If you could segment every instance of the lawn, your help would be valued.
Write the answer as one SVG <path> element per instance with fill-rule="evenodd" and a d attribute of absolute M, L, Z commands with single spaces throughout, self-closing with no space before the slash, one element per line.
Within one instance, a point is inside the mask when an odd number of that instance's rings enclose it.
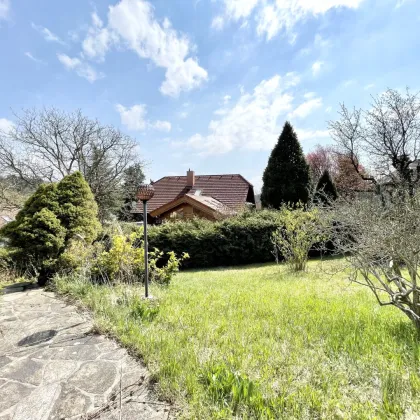
<path fill-rule="evenodd" d="M 307 273 L 296 275 L 289 272 L 285 266 L 272 264 L 237 268 L 180 272 L 167 289 L 152 285 L 152 294 L 158 299 L 146 304 L 139 296 L 141 289 L 133 286 L 97 286 L 82 280 L 56 279 L 58 292 L 72 295 L 93 311 L 98 328 L 113 335 L 143 359 L 155 377 L 162 396 L 178 405 L 182 417 L 195 419 L 232 418 L 314 418 L 333 419 L 418 418 L 420 414 L 420 387 L 419 364 L 420 348 L 416 343 L 414 327 L 398 310 L 390 307 L 380 308 L 365 288 L 347 282 L 345 272 L 339 271 L 342 261 L 310 262 Z"/>

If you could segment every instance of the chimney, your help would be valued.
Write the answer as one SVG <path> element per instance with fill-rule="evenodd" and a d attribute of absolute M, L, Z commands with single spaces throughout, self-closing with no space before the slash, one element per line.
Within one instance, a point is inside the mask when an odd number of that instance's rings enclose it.
<path fill-rule="evenodd" d="M 186 186 L 190 188 L 193 188 L 195 184 L 195 172 L 189 169 L 187 172 L 187 184 Z"/>

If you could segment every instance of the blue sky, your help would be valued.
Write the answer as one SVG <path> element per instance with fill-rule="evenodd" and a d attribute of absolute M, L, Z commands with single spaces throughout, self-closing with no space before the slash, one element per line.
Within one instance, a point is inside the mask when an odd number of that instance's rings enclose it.
<path fill-rule="evenodd" d="M 290 120 L 296 129 L 305 152 L 310 151 L 317 144 L 329 144 L 327 121 L 335 118 L 339 102 L 344 102 L 350 106 L 368 106 L 371 97 L 389 87 L 419 89 L 420 49 L 420 2 L 413 0 L 135 0 L 107 1 L 0 0 L 0 129 L 14 122 L 13 112 L 28 107 L 52 106 L 69 111 L 80 108 L 87 115 L 113 125 L 137 139 L 141 155 L 147 163 L 147 177 L 157 179 L 166 175 L 183 174 L 190 167 L 200 174 L 241 173 L 259 189 L 269 154 L 286 120 Z"/>

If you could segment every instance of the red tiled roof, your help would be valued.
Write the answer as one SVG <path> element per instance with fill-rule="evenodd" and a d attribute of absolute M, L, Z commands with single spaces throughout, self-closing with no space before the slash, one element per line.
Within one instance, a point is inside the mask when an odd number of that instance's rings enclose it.
<path fill-rule="evenodd" d="M 231 175 L 195 175 L 195 184 L 193 188 L 187 188 L 187 176 L 171 176 L 165 177 L 153 183 L 155 190 L 155 195 L 148 203 L 148 212 L 151 212 L 168 203 L 187 194 L 194 194 L 200 189 L 200 196 L 209 196 L 232 209 L 237 209 L 246 202 L 249 191 L 252 186 L 245 178 L 237 174 Z M 138 203 L 136 212 L 143 213 L 143 208 L 142 203 Z"/>

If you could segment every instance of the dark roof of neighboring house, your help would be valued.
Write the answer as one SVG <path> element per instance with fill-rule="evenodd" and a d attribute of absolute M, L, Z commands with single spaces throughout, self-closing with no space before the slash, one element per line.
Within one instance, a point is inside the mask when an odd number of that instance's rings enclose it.
<path fill-rule="evenodd" d="M 248 201 L 255 203 L 253 187 L 245 178 L 238 174 L 230 175 L 195 175 L 195 185 L 191 188 L 187 186 L 187 176 L 170 176 L 164 177 L 153 183 L 155 190 L 155 194 L 153 198 L 148 201 L 148 213 L 153 211 L 168 203 L 180 198 L 186 194 L 198 197 L 203 203 L 207 201 L 207 205 L 211 207 L 215 204 L 215 200 L 232 209 L 237 209 Z M 143 213 L 143 206 L 141 202 L 137 206 L 136 212 Z"/>

